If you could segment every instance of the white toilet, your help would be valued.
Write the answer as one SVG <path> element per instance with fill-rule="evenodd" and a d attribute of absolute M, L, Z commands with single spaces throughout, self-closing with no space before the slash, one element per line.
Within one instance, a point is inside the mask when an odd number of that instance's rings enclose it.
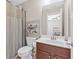
<path fill-rule="evenodd" d="M 18 56 L 22 57 L 20 58 L 23 59 L 32 59 L 32 55 L 31 57 L 32 54 L 33 44 L 36 40 L 36 38 L 30 37 L 26 37 L 27 42 L 27 46 L 25 46 L 19 49 L 18 52 Z"/>

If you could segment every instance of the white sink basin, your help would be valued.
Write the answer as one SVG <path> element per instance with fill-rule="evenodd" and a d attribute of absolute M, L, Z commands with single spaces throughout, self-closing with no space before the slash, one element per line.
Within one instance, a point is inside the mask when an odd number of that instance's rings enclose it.
<path fill-rule="evenodd" d="M 59 40 L 53 40 L 49 39 L 51 40 L 47 39 L 43 39 L 42 41 L 55 44 L 64 44 L 65 46 L 66 42 L 67 41 Z"/>
<path fill-rule="evenodd" d="M 52 45 L 63 47 L 68 48 L 70 48 L 70 46 L 68 46 L 66 41 L 58 39 L 59 40 L 51 40 L 51 38 L 41 38 L 35 41 L 37 41 L 38 42 L 47 44 Z"/>

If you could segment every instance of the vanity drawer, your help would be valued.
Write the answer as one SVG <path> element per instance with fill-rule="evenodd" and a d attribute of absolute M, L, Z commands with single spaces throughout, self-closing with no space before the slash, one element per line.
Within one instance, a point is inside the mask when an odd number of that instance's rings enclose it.
<path fill-rule="evenodd" d="M 45 51 L 46 52 L 50 52 L 48 53 L 53 52 L 55 51 L 55 48 L 54 47 L 47 44 L 39 43 L 37 43 L 37 50 Z"/>
<path fill-rule="evenodd" d="M 70 49 L 58 47 L 56 47 L 56 53 L 55 54 L 60 56 L 69 57 L 70 57 L 70 52 L 71 54 Z"/>

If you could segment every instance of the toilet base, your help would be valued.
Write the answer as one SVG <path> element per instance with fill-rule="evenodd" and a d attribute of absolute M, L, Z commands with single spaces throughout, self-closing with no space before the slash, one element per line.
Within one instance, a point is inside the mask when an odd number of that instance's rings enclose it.
<path fill-rule="evenodd" d="M 25 56 L 21 57 L 21 59 L 32 59 L 32 56 L 30 55 Z"/>

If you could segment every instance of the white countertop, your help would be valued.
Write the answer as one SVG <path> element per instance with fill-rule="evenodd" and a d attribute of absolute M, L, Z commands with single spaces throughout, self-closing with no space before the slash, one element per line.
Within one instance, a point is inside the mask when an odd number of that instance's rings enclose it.
<path fill-rule="evenodd" d="M 55 40 L 51 40 L 51 38 L 38 38 L 40 39 L 36 40 L 36 42 L 42 43 L 55 46 L 66 48 L 71 49 L 72 47 L 72 46 L 67 44 L 67 42 L 61 39 Z"/>

